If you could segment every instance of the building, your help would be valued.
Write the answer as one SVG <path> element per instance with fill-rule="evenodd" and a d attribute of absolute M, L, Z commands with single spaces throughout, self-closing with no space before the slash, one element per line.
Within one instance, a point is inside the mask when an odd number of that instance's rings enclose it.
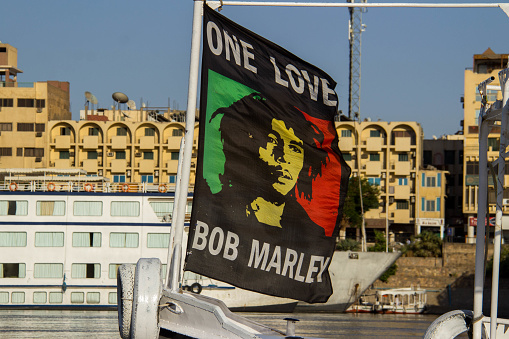
<path fill-rule="evenodd" d="M 492 87 L 487 89 L 487 100 L 489 104 L 502 99 L 502 92 L 495 87 L 500 85 L 497 73 L 508 66 L 509 54 L 496 54 L 489 47 L 484 53 L 473 55 L 473 68 L 465 69 L 464 92 L 463 100 L 464 108 L 464 138 L 463 183 L 464 191 L 462 205 L 462 210 L 466 218 L 467 242 L 475 243 L 475 231 L 477 224 L 477 209 L 479 182 L 479 132 L 478 119 L 481 106 L 481 97 L 476 86 L 492 76 L 496 79 L 491 83 Z M 490 132 L 488 140 L 488 162 L 493 161 L 499 157 L 500 129 L 495 126 Z M 494 216 L 495 210 L 495 192 L 492 180 L 489 176 L 488 181 L 490 185 L 488 190 L 489 200 L 489 213 Z M 508 218 L 504 215 L 509 214 L 509 190 L 504 190 L 503 219 Z M 509 173 L 507 169 L 505 182 L 507 188 L 509 181 L 506 177 Z M 504 234 L 504 239 L 509 240 L 508 235 Z M 503 225 L 509 224 L 503 221 Z"/>
<path fill-rule="evenodd" d="M 40 168 L 47 167 L 48 144 L 47 121 L 52 120 L 71 120 L 69 88 L 69 83 L 57 81 L 33 82 L 18 82 L 18 74 L 23 72 L 17 67 L 17 49 L 7 44 L 0 44 L 0 168 Z"/>
<path fill-rule="evenodd" d="M 375 229 L 385 232 L 387 225 L 397 241 L 403 242 L 411 236 L 417 234 L 422 226 L 419 222 L 430 224 L 421 218 L 434 218 L 443 219 L 444 212 L 443 208 L 445 189 L 439 192 L 428 190 L 427 177 L 441 178 L 445 172 L 435 169 L 431 173 L 422 169 L 423 132 L 421 126 L 416 122 L 375 122 L 367 120 L 362 122 L 346 121 L 335 122 L 339 137 L 339 146 L 347 163 L 351 166 L 353 176 L 359 175 L 380 188 L 380 207 L 376 210 L 370 210 L 366 212 L 366 226 L 369 239 Z M 441 208 L 432 210 L 430 204 L 426 207 L 427 201 L 435 200 Z M 441 187 L 445 187 L 445 180 L 435 179 L 434 183 Z M 424 204 L 421 200 L 425 197 Z"/>
<path fill-rule="evenodd" d="M 448 240 L 455 241 L 464 242 L 466 231 L 464 227 L 463 211 L 457 207 L 462 204 L 463 194 L 463 141 L 464 137 L 462 133 L 452 135 L 445 135 L 439 138 L 427 139 L 424 140 L 423 163 L 424 168 L 431 166 L 440 170 L 447 171 L 445 175 L 446 185 L 445 208 L 445 225 L 447 229 Z"/>

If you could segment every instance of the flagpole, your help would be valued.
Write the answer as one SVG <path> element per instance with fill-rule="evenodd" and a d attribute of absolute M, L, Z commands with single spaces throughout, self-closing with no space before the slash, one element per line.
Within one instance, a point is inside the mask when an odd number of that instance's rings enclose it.
<path fill-rule="evenodd" d="M 175 199 L 177 207 L 176 216 L 176 220 L 172 220 L 172 242 L 169 249 L 172 260 L 167 264 L 173 263 L 174 267 L 168 270 L 169 274 L 167 281 L 168 287 L 174 292 L 178 291 L 181 271 L 180 266 L 181 262 L 180 258 L 182 251 L 182 245 L 185 217 L 185 211 L 189 187 L 190 173 L 195 122 L 199 73 L 200 45 L 202 22 L 203 0 L 194 0 L 194 5 L 191 48 L 191 56 L 189 76 L 188 93 L 186 116 L 186 127 L 184 139 L 184 148 L 183 157 L 177 179 L 179 189 L 175 194 Z"/>

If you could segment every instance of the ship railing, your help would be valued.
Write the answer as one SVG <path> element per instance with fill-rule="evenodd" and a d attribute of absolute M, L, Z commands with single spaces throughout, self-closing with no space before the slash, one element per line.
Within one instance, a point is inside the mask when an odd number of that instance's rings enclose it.
<path fill-rule="evenodd" d="M 19 192 L 83 192 L 106 193 L 175 193 L 175 184 L 169 183 L 141 183 L 127 182 L 115 183 L 105 182 L 83 181 L 47 181 L 25 181 L 21 180 L 17 181 L 5 181 L 0 183 L 0 191 Z M 190 185 L 189 192 L 193 192 L 194 187 Z"/>

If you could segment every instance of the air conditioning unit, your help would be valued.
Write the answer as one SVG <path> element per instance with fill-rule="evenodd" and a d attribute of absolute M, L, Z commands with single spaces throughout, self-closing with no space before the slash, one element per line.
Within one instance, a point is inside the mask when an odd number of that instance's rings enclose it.
<path fill-rule="evenodd" d="M 36 137 L 42 137 L 42 132 L 37 132 L 36 135 Z"/>
<path fill-rule="evenodd" d="M 75 152 L 71 152 L 68 154 L 72 157 L 76 156 L 75 155 Z"/>
<path fill-rule="evenodd" d="M 142 155 L 142 153 L 138 152 L 136 152 L 135 155 L 135 157 L 141 157 Z"/>
<path fill-rule="evenodd" d="M 114 153 L 113 155 L 113 152 L 108 152 L 107 155 L 109 157 L 113 157 Z"/>
<path fill-rule="evenodd" d="M 98 155 L 100 157 L 104 156 L 103 155 L 103 152 L 98 152 L 97 156 Z"/>
<path fill-rule="evenodd" d="M 509 199 L 503 199 L 503 205 L 509 205 Z"/>
<path fill-rule="evenodd" d="M 42 162 L 42 158 L 40 157 L 36 157 L 35 160 L 35 162 Z"/>
<path fill-rule="evenodd" d="M 37 110 L 37 113 L 42 113 L 42 108 L 37 108 L 36 112 Z"/>
<path fill-rule="evenodd" d="M 98 175 L 102 176 L 103 174 L 103 170 L 101 169 L 98 170 Z"/>
<path fill-rule="evenodd" d="M 159 171 L 157 170 L 154 171 L 154 176 L 157 177 L 159 176 Z"/>

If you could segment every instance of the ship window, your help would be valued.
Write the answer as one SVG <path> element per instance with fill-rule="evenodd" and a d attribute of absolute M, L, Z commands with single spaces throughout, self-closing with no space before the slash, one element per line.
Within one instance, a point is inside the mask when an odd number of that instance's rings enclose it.
<path fill-rule="evenodd" d="M 61 292 L 50 292 L 49 295 L 49 302 L 52 303 L 62 303 L 63 301 L 63 293 Z"/>
<path fill-rule="evenodd" d="M 47 302 L 47 293 L 45 292 L 34 292 L 33 295 L 33 302 L 37 304 L 43 304 Z"/>
<path fill-rule="evenodd" d="M 36 214 L 39 216 L 61 216 L 65 215 L 65 201 L 37 201 L 36 206 Z"/>
<path fill-rule="evenodd" d="M 0 292 L 0 304 L 7 304 L 9 301 L 9 293 L 7 292 Z"/>
<path fill-rule="evenodd" d="M 75 201 L 73 206 L 74 212 L 74 216 L 102 216 L 102 201 Z"/>
<path fill-rule="evenodd" d="M 11 301 L 13 304 L 16 303 L 24 303 L 25 301 L 25 292 L 12 292 L 11 295 Z"/>
<path fill-rule="evenodd" d="M 0 232 L 0 247 L 25 247 L 27 244 L 27 236 L 26 232 Z"/>
<path fill-rule="evenodd" d="M 139 234 L 137 233 L 110 233 L 110 247 L 119 248 L 137 248 L 139 244 Z"/>
<path fill-rule="evenodd" d="M 28 202 L 26 201 L 11 201 L 4 200 L 0 201 L 0 215 L 27 215 L 28 213 Z"/>
<path fill-rule="evenodd" d="M 171 217 L 173 209 L 173 204 L 175 203 L 167 201 L 169 202 L 150 202 L 150 205 L 157 216 L 161 221 L 166 217 Z"/>
<path fill-rule="evenodd" d="M 55 263 L 37 263 L 35 264 L 34 265 L 34 278 L 62 278 L 63 276 L 63 264 Z M 50 294 L 50 303 L 51 301 L 51 292 Z"/>
<path fill-rule="evenodd" d="M 84 303 L 84 292 L 71 292 L 71 303 Z"/>
<path fill-rule="evenodd" d="M 116 279 L 117 277 L 118 268 L 123 264 L 110 264 L 109 267 L 109 278 L 112 279 Z"/>
<path fill-rule="evenodd" d="M 73 245 L 73 247 L 101 247 L 101 233 L 99 232 L 74 232 L 72 236 L 73 237 L 72 241 Z"/>
<path fill-rule="evenodd" d="M 108 303 L 111 304 L 117 304 L 117 292 L 109 292 L 108 297 Z"/>
<path fill-rule="evenodd" d="M 162 264 L 161 267 L 161 276 L 164 281 L 166 279 L 167 271 L 167 264 Z"/>
<path fill-rule="evenodd" d="M 96 304 L 100 303 L 100 292 L 88 292 L 87 295 L 87 303 L 92 304 Z"/>
<path fill-rule="evenodd" d="M 72 264 L 71 269 L 71 277 L 79 279 L 80 278 L 100 278 L 101 272 L 101 268 L 100 264 Z"/>
<path fill-rule="evenodd" d="M 186 210 L 186 214 L 190 214 L 192 211 L 192 206 L 193 202 L 192 201 L 188 201 L 187 203 Z"/>
<path fill-rule="evenodd" d="M 26 266 L 24 263 L 2 263 L 4 264 L 0 264 L 0 278 L 25 278 Z"/>
<path fill-rule="evenodd" d="M 38 247 L 63 247 L 64 245 L 64 233 L 62 232 L 36 232 L 35 237 L 35 246 Z"/>
<path fill-rule="evenodd" d="M 148 233 L 147 236 L 147 247 L 150 248 L 168 248 L 169 244 L 169 238 L 170 234 L 168 233 Z"/>
<path fill-rule="evenodd" d="M 112 201 L 111 204 L 111 216 L 116 216 L 135 217 L 139 216 L 140 212 L 140 206 L 139 202 L 135 201 Z"/>

